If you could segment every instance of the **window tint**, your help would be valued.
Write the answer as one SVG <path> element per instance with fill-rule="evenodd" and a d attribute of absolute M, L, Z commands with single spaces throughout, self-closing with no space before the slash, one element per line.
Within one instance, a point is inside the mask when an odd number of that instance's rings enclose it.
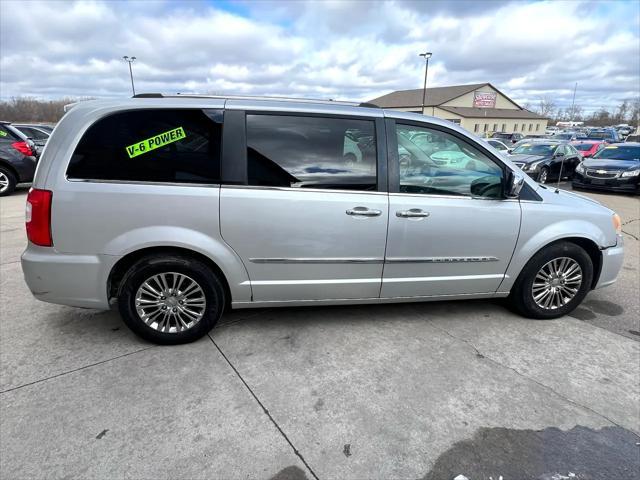
<path fill-rule="evenodd" d="M 10 128 L 6 128 L 5 126 L 1 125 L 0 126 L 0 140 L 7 141 L 15 142 L 17 140 L 23 140 L 17 136 L 14 132 L 12 132 Z"/>
<path fill-rule="evenodd" d="M 248 179 L 250 185 L 307 188 L 377 190 L 377 181 L 375 123 L 370 120 L 272 115 L 246 115 L 247 140 Z"/>
<path fill-rule="evenodd" d="M 71 159 L 67 172 L 67 177 L 78 179 L 143 181 L 182 183 L 219 183 L 221 134 L 222 130 L 222 111 L 150 109 L 123 112 L 111 115 L 100 120 L 89 128 L 79 143 Z"/>
<path fill-rule="evenodd" d="M 50 137 L 48 135 L 36 129 L 29 127 L 16 127 L 21 131 L 27 136 L 35 140 L 46 140 Z"/>
<path fill-rule="evenodd" d="M 465 141 L 448 133 L 415 126 L 397 125 L 398 150 L 400 174 L 400 192 L 407 193 L 441 194 L 493 198 L 500 198 L 502 194 L 502 169 L 478 149 Z M 420 144 L 414 139 L 422 138 Z"/>

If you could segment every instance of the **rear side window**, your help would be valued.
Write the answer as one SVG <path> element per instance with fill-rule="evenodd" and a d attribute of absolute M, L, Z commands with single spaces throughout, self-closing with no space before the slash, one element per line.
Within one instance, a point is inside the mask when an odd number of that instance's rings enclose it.
<path fill-rule="evenodd" d="M 377 175 L 376 162 L 376 145 L 374 121 L 354 119 L 275 115 L 251 115 L 246 116 L 248 175 L 249 185 L 310 188 L 360 190 L 376 190 Z"/>
<path fill-rule="evenodd" d="M 8 128 L 7 128 L 3 125 L 0 124 L 0 141 L 4 140 L 5 141 L 9 141 L 13 142 L 17 140 L 21 140 L 17 135 Z"/>
<path fill-rule="evenodd" d="M 42 132 L 37 129 L 28 127 L 16 127 L 21 131 L 27 136 L 35 140 L 47 140 L 50 136 Z"/>
<path fill-rule="evenodd" d="M 101 119 L 89 128 L 79 143 L 71 159 L 67 172 L 67 178 L 74 179 L 140 181 L 182 183 L 220 183 L 220 151 L 222 132 L 222 112 L 217 110 L 184 110 L 152 109 L 120 112 Z"/>

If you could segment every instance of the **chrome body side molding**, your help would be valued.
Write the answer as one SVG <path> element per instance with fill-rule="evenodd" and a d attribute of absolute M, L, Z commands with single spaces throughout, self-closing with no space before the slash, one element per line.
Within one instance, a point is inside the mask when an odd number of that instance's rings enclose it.
<path fill-rule="evenodd" d="M 499 261 L 498 257 L 490 256 L 476 256 L 472 257 L 390 257 L 385 260 L 385 263 L 456 263 L 479 262 L 490 262 Z"/>

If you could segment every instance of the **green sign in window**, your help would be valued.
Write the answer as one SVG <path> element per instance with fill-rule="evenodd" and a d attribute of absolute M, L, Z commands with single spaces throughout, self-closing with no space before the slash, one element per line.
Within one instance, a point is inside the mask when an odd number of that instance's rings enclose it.
<path fill-rule="evenodd" d="M 129 158 L 133 158 L 140 155 L 147 153 L 153 150 L 174 142 L 178 141 L 186 137 L 183 127 L 179 127 L 174 129 L 164 132 L 126 147 Z"/>
<path fill-rule="evenodd" d="M 7 132 L 3 131 L 5 130 L 0 130 L 0 137 L 6 137 L 8 135 Z"/>

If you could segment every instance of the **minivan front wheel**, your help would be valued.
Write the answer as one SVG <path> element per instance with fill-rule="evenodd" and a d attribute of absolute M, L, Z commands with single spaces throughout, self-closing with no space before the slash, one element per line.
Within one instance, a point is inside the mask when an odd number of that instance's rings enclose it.
<path fill-rule="evenodd" d="M 516 311 L 526 317 L 537 319 L 548 319 L 560 317 L 574 310 L 582 301 L 590 289 L 593 277 L 593 266 L 591 258 L 583 248 L 570 242 L 561 242 L 552 245 L 540 251 L 527 263 L 517 280 L 509 296 L 509 302 Z"/>
<path fill-rule="evenodd" d="M 123 320 L 136 334 L 149 341 L 160 344 L 178 344 L 192 342 L 207 334 L 219 319 L 225 307 L 224 290 L 220 280 L 206 265 L 199 261 L 188 257 L 151 256 L 144 258 L 132 266 L 123 279 L 118 298 L 118 305 Z"/>

